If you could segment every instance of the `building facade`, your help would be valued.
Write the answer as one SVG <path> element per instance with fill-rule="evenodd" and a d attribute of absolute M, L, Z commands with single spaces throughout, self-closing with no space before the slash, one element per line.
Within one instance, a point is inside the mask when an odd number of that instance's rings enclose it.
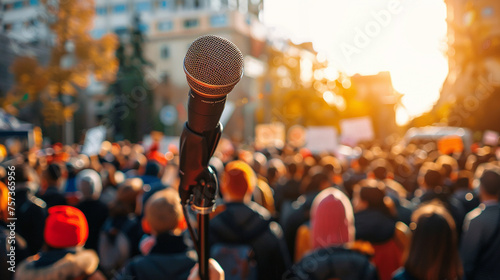
<path fill-rule="evenodd" d="M 464 126 L 479 130 L 491 129 L 500 130 L 500 125 L 490 122 L 500 116 L 495 114 L 496 110 L 493 106 L 497 106 L 500 83 L 500 2 L 493 0 L 446 0 L 448 31 L 447 37 L 448 45 L 449 73 L 443 85 L 440 98 L 433 110 L 450 125 L 459 126 Z"/>

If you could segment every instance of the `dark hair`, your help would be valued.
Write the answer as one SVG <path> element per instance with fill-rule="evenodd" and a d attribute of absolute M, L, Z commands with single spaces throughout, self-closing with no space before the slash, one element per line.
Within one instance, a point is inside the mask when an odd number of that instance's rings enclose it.
<path fill-rule="evenodd" d="M 441 173 L 437 170 L 430 168 L 425 173 L 424 177 L 424 181 L 427 186 L 432 189 L 434 189 L 434 188 L 442 185 L 442 177 Z"/>
<path fill-rule="evenodd" d="M 383 158 L 380 158 L 375 160 L 370 164 L 370 168 L 374 175 L 376 179 L 383 180 L 387 178 L 387 174 L 388 172 L 392 172 L 392 168 L 390 164 L 387 160 Z"/>
<path fill-rule="evenodd" d="M 53 163 L 49 165 L 47 169 L 47 173 L 46 173 L 48 178 L 46 178 L 54 181 L 58 180 L 61 176 L 62 174 L 61 169 L 59 165 L 55 163 Z"/>
<path fill-rule="evenodd" d="M 487 194 L 492 195 L 499 195 L 500 189 L 500 174 L 494 170 L 485 170 L 481 176 L 480 179 L 480 186 Z"/>
<path fill-rule="evenodd" d="M 360 199 L 368 203 L 368 208 L 378 211 L 389 217 L 394 218 L 389 208 L 384 201 L 385 197 L 385 187 L 382 182 L 378 182 L 375 180 L 361 180 L 357 186 L 359 186 L 359 193 Z"/>
<path fill-rule="evenodd" d="M 452 217 L 444 207 L 443 205 L 432 202 L 433 203 L 424 204 L 415 211 L 412 217 L 412 222 L 409 228 L 414 229 L 408 257 L 405 264 L 406 271 L 416 279 L 421 280 L 460 279 L 463 272 L 457 246 L 457 237 L 455 228 L 455 224 Z"/>
<path fill-rule="evenodd" d="M 310 170 L 310 176 L 307 178 L 303 180 L 302 193 L 308 193 L 317 191 L 317 192 L 321 191 L 321 186 L 324 182 L 328 182 L 329 180 L 328 176 L 322 172 L 322 168 L 318 166 L 316 166 Z"/>

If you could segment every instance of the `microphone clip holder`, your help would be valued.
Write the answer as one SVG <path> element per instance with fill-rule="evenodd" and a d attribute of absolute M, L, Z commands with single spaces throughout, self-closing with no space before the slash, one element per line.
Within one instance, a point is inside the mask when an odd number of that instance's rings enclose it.
<path fill-rule="evenodd" d="M 207 214 L 215 211 L 215 199 L 218 192 L 218 181 L 214 171 L 207 165 L 214 152 L 220 138 L 222 131 L 222 126 L 219 122 L 215 129 L 200 134 L 191 130 L 186 123 L 182 132 L 180 142 L 180 164 L 179 168 L 180 180 L 179 193 L 182 205 L 190 205 L 193 210 L 200 214 Z"/>

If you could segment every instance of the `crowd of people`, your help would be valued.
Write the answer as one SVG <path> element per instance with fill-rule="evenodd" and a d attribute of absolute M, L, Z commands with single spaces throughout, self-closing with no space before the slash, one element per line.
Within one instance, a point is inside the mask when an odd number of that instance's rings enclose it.
<path fill-rule="evenodd" d="M 360 145 L 355 156 L 341 156 L 329 153 L 312 154 L 308 149 L 291 147 L 258 149 L 247 146 L 230 144 L 226 138 L 224 148 L 216 151 L 209 164 L 219 178 L 220 186 L 215 211 L 209 215 L 210 279 L 378 279 L 383 280 L 500 279 L 500 165 L 494 147 L 475 145 L 470 149 L 446 155 L 439 153 L 435 143 L 384 146 L 373 143 Z M 196 229 L 195 212 L 188 209 L 188 219 L 184 216 L 178 193 L 178 152 L 173 146 L 165 153 L 159 151 L 157 143 L 147 147 L 125 141 L 113 143 L 105 141 L 98 156 L 82 155 L 80 145 L 65 146 L 58 144 L 42 149 L 11 153 L 3 160 L 0 169 L 0 279 L 198 279 L 196 244 L 187 231 L 189 224 Z M 15 251 L 15 270 L 10 262 Z M 11 225 L 15 213 L 15 230 Z"/>

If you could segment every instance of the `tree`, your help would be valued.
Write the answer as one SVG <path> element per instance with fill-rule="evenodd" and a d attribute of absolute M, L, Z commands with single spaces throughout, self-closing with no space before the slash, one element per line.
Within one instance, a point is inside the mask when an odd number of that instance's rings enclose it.
<path fill-rule="evenodd" d="M 96 41 L 88 34 L 92 27 L 92 21 L 95 14 L 94 0 L 67 0 L 61 1 L 41 0 L 41 17 L 46 22 L 54 37 L 50 60 L 47 65 L 40 65 L 36 59 L 28 57 L 18 57 L 11 66 L 11 70 L 14 74 L 16 84 L 9 93 L 4 106 L 10 107 L 10 112 L 16 112 L 12 106 L 15 100 L 18 107 L 25 105 L 29 102 L 40 100 L 43 104 L 42 112 L 45 125 L 55 124 L 60 125 L 66 121 L 71 121 L 77 106 L 74 102 L 74 96 L 78 93 L 78 89 L 87 87 L 90 75 L 94 75 L 97 81 L 110 82 L 114 80 L 118 66 L 114 53 L 117 45 L 117 40 L 115 34 L 109 34 Z M 25 98 L 26 94 L 30 97 Z"/>
<path fill-rule="evenodd" d="M 110 118 L 113 122 L 114 134 L 115 140 L 120 140 L 127 139 L 133 142 L 142 141 L 142 136 L 152 129 L 152 96 L 151 92 L 152 86 L 150 82 L 146 80 L 146 67 L 153 65 L 145 59 L 143 55 L 143 51 L 144 37 L 140 29 L 140 18 L 136 15 L 133 20 L 133 26 L 130 32 L 130 41 L 126 42 L 121 39 L 115 55 L 118 58 L 119 66 L 117 77 L 114 83 L 110 85 L 108 92 L 114 96 L 110 114 Z"/>

